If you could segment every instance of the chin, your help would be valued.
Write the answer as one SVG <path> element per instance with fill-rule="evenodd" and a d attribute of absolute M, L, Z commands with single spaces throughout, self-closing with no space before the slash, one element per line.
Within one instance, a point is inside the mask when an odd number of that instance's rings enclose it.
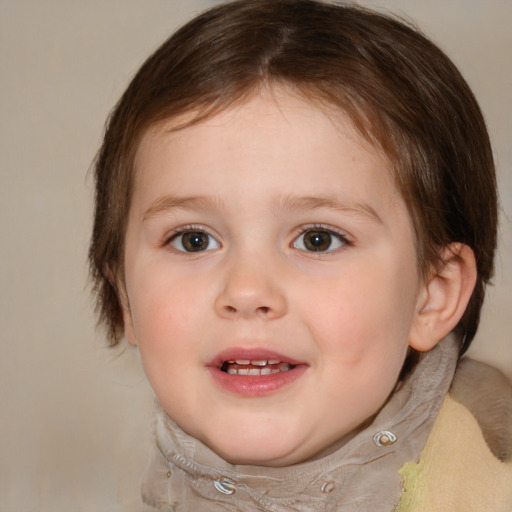
<path fill-rule="evenodd" d="M 290 418 L 289 410 L 284 416 L 277 408 L 273 408 L 270 412 L 258 410 L 251 403 L 252 409 L 237 407 L 235 412 L 228 410 L 206 422 L 189 429 L 185 426 L 184 430 L 204 444 L 227 462 L 236 465 L 257 465 L 273 467 L 283 466 L 299 462 L 313 455 L 310 451 L 316 448 L 311 442 L 312 433 L 301 417 Z"/>
<path fill-rule="evenodd" d="M 225 443 L 217 444 L 207 444 L 213 451 L 227 462 L 234 465 L 251 465 L 275 467 L 283 466 L 295 463 L 300 462 L 298 455 L 293 447 L 283 445 L 283 436 L 279 435 L 274 435 L 270 441 L 262 437 L 258 437 L 256 441 L 245 440 L 239 443 L 232 439 L 227 439 Z"/>
<path fill-rule="evenodd" d="M 288 454 L 283 454 L 283 456 L 274 453 L 270 454 L 262 453 L 257 449 L 254 453 L 237 453 L 233 456 L 233 452 L 221 457 L 232 465 L 251 465 L 255 466 L 278 467 L 287 466 L 301 461 L 288 458 Z"/>

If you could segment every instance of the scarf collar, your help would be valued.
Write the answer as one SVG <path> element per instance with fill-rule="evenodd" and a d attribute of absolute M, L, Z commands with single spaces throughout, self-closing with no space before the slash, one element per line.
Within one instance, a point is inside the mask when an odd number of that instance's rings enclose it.
<path fill-rule="evenodd" d="M 176 425 L 157 403 L 155 407 L 155 430 L 156 448 L 145 476 L 142 489 L 144 502 L 154 506 L 171 505 L 175 511 L 197 510 L 290 511 L 304 512 L 313 510 L 338 511 L 344 512 L 366 510 L 390 512 L 398 501 L 402 490 L 402 479 L 398 472 L 405 463 L 418 460 L 453 377 L 460 343 L 451 334 L 429 352 L 422 354 L 414 369 L 399 385 L 369 426 L 351 438 L 334 452 L 321 458 L 286 467 L 269 467 L 229 464 L 196 439 L 189 436 Z"/>

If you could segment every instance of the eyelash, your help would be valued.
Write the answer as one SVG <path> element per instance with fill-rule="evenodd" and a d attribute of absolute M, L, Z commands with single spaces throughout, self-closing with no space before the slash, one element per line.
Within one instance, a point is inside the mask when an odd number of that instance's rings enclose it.
<path fill-rule="evenodd" d="M 290 247 L 307 253 L 318 254 L 322 254 L 334 252 L 344 247 L 352 245 L 352 243 L 347 237 L 346 233 L 332 227 L 319 224 L 311 224 L 313 225 L 303 226 L 298 231 L 291 242 Z M 221 244 L 216 238 L 205 230 L 203 226 L 197 225 L 185 225 L 174 230 L 164 241 L 162 245 L 171 247 L 176 253 L 192 254 L 196 252 L 203 252 L 220 248 Z M 328 234 L 328 247 L 325 248 L 311 249 L 306 248 L 304 241 L 299 242 L 300 238 L 309 233 L 313 233 Z M 204 235 L 208 238 L 206 247 L 202 249 L 199 245 L 197 250 L 187 250 L 184 244 L 182 237 L 187 234 L 194 235 Z M 334 238 L 340 244 L 332 250 L 331 246 Z M 179 241 L 179 247 L 173 245 L 175 241 Z M 215 247 L 210 247 L 213 243 Z"/>
<path fill-rule="evenodd" d="M 349 240 L 347 234 L 333 227 L 320 224 L 313 224 L 308 226 L 302 226 L 300 230 L 291 243 L 291 247 L 312 254 L 322 254 L 335 252 L 345 247 L 353 245 L 353 241 Z M 308 250 L 307 248 L 297 247 L 296 245 L 300 238 L 310 232 L 326 233 L 331 237 L 329 247 L 324 250 Z M 333 238 L 338 241 L 340 245 L 332 250 L 330 246 Z M 305 245 L 303 241 L 301 245 Z"/>
<path fill-rule="evenodd" d="M 218 246 L 213 248 L 215 249 L 220 248 L 221 244 L 216 238 L 205 230 L 203 226 L 195 225 L 186 225 L 175 229 L 164 241 L 162 245 L 165 246 L 170 246 L 176 253 L 192 254 L 198 252 L 204 252 L 208 250 L 213 250 L 210 247 L 212 241 Z M 187 234 L 197 234 L 206 235 L 208 238 L 208 246 L 204 249 L 198 249 L 197 251 L 191 250 L 189 251 L 185 249 L 182 238 L 180 244 L 181 248 L 175 247 L 172 243 L 179 239 Z"/>

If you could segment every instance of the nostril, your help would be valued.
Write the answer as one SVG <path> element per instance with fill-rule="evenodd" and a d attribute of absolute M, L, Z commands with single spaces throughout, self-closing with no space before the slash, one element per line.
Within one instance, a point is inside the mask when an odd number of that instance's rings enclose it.
<path fill-rule="evenodd" d="M 284 296 L 279 292 L 269 289 L 267 290 L 249 289 L 249 287 L 239 289 L 226 287 L 214 298 L 214 310 L 218 315 L 227 319 L 258 317 L 262 320 L 279 318 L 285 314 L 287 310 L 287 302 Z"/>
<path fill-rule="evenodd" d="M 256 313 L 261 313 L 259 314 L 267 315 L 271 312 L 271 308 L 267 306 L 256 307 Z M 226 312 L 230 314 L 233 314 L 238 312 L 239 311 L 237 308 L 230 305 L 225 305 L 224 307 Z"/>

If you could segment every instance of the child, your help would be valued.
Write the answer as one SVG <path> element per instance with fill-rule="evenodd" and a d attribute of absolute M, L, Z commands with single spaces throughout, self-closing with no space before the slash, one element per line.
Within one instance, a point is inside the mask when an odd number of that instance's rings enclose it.
<path fill-rule="evenodd" d="M 475 335 L 486 284 L 492 279 L 497 217 L 496 185 L 491 148 L 481 112 L 467 84 L 444 54 L 415 30 L 398 21 L 351 5 L 336 5 L 310 0 L 243 0 L 215 7 L 183 27 L 146 61 L 113 111 L 96 164 L 96 212 L 90 258 L 100 312 L 114 346 L 123 334 L 140 351 L 143 367 L 156 396 L 155 452 L 142 486 L 145 502 L 172 510 L 311 511 L 434 511 L 447 510 L 504 511 L 512 508 L 511 436 L 506 424 L 512 401 L 510 387 L 492 368 L 460 359 Z M 484 414 L 480 404 L 485 382 L 493 383 Z"/>

